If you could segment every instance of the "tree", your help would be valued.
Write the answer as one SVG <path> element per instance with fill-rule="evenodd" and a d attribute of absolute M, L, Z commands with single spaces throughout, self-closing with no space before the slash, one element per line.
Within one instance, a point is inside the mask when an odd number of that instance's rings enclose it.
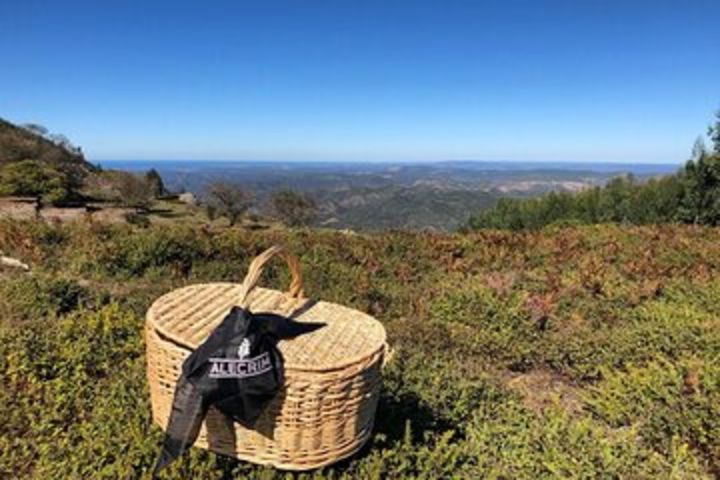
<path fill-rule="evenodd" d="M 547 225 L 572 223 L 587 224 L 610 222 L 624 222 L 634 224 L 643 224 L 674 221 L 678 219 L 681 203 L 686 192 L 690 192 L 686 201 L 689 218 L 680 218 L 692 222 L 699 205 L 704 205 L 706 192 L 700 187 L 687 181 L 684 185 L 677 174 L 660 179 L 650 179 L 641 183 L 630 176 L 612 178 L 604 187 L 595 187 L 575 193 L 561 192 L 551 192 L 539 197 L 530 199 L 502 199 L 494 206 L 469 219 L 468 229 L 495 228 L 518 230 L 542 228 Z M 711 217 L 705 215 L 700 222 L 707 223 Z M 695 175 L 689 175 L 693 182 L 697 182 Z M 695 163 L 689 169 L 696 169 Z"/>
<path fill-rule="evenodd" d="M 720 154 L 720 109 L 716 113 L 716 117 L 714 125 L 711 125 L 708 130 L 708 135 L 711 139 L 713 143 L 713 150 L 715 154 Z"/>
<path fill-rule="evenodd" d="M 9 163 L 0 169 L 0 195 L 8 195 L 31 196 L 36 197 L 43 202 L 57 205 L 69 200 L 76 194 L 75 190 L 77 186 L 72 177 L 51 165 L 35 160 L 25 160 Z"/>
<path fill-rule="evenodd" d="M 82 155 L 82 149 L 72 143 L 68 137 L 62 134 L 47 134 L 45 138 L 72 155 Z"/>
<path fill-rule="evenodd" d="M 234 226 L 248 210 L 252 204 L 253 197 L 252 193 L 247 191 L 236 185 L 223 182 L 215 182 L 209 186 L 208 191 L 209 200 L 207 202 L 206 212 L 213 212 L 213 215 L 222 216 L 227 218 L 231 226 Z"/>
<path fill-rule="evenodd" d="M 294 191 L 290 189 L 286 189 L 273 194 L 270 201 L 273 212 L 282 222 L 291 227 L 306 226 L 310 224 L 315 218 L 317 211 L 317 206 L 315 201 L 310 195 Z"/>
<path fill-rule="evenodd" d="M 145 173 L 145 179 L 154 197 L 157 198 L 161 197 L 167 193 L 167 191 L 164 185 L 162 178 L 155 168 L 153 168 Z"/>
<path fill-rule="evenodd" d="M 22 124 L 21 127 L 30 132 L 41 137 L 46 137 L 49 133 L 47 128 L 41 125 L 33 123 Z"/>
<path fill-rule="evenodd" d="M 700 143 L 696 142 L 693 152 L 693 157 L 686 164 L 684 169 L 679 173 L 683 189 L 683 194 L 678 213 L 679 219 L 686 222 L 699 224 L 720 225 L 720 154 L 709 154 Z"/>
<path fill-rule="evenodd" d="M 121 205 L 143 211 L 147 210 L 152 206 L 154 199 L 152 188 L 145 177 L 127 172 L 115 172 L 113 182 L 113 186 L 117 193 L 117 200 Z"/>

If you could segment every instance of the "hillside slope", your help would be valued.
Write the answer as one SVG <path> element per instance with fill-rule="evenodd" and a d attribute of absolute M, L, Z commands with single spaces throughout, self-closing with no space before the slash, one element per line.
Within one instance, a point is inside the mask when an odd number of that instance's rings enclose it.
<path fill-rule="evenodd" d="M 54 225 L 0 221 L 0 250 L 31 264 L 32 274 L 0 270 L 0 437 L 0 478 L 147 478 L 161 442 L 161 430 L 150 421 L 142 331 L 145 310 L 156 297 L 181 285 L 211 281 L 240 281 L 251 258 L 272 244 L 282 244 L 301 258 L 307 295 L 370 312 L 385 324 L 395 356 L 386 369 L 375 430 L 368 448 L 350 460 L 307 476 L 314 479 L 385 478 L 649 478 L 704 479 L 720 475 L 720 264 L 720 228 L 685 226 L 631 227 L 604 225 L 515 233 L 491 231 L 462 235 L 396 233 L 367 235 L 301 230 L 258 231 L 159 226 L 142 229 L 94 224 Z M 285 479 L 285 474 L 194 449 L 168 471 L 164 478 Z M 289 277 L 283 265 L 274 262 L 261 279 L 263 286 L 285 289 Z"/>
<path fill-rule="evenodd" d="M 494 205 L 500 195 L 495 191 L 479 190 L 444 190 L 439 188 L 420 186 L 400 187 L 399 185 L 373 189 L 356 189 L 343 192 L 314 192 L 320 203 L 321 225 L 336 228 L 346 228 L 365 231 L 375 231 L 392 229 L 413 230 L 421 230 L 426 229 L 452 231 L 467 221 L 469 213 Z"/>
<path fill-rule="evenodd" d="M 36 160 L 53 166 L 75 176 L 82 177 L 96 168 L 86 161 L 81 151 L 72 146 L 65 137 L 58 135 L 48 135 L 44 136 L 39 132 L 34 132 L 18 126 L 0 118 L 0 169 L 8 163 L 26 160 Z"/>

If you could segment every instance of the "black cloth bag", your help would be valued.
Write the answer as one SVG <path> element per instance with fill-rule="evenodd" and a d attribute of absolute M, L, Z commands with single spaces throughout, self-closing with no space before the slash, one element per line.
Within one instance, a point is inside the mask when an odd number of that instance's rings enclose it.
<path fill-rule="evenodd" d="M 203 344 L 198 347 L 185 361 L 175 389 L 171 413 L 160 455 L 155 466 L 153 476 L 188 449 L 195 442 L 208 409 L 212 406 L 230 418 L 251 429 L 268 403 L 284 384 L 283 358 L 276 345 L 279 340 L 292 338 L 322 327 L 323 323 L 300 323 L 286 317 L 267 313 L 254 314 L 239 307 L 234 307 Z"/>

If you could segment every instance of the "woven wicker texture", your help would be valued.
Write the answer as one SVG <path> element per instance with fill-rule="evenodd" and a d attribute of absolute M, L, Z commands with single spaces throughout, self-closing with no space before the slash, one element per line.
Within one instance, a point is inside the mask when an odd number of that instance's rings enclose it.
<path fill-rule="evenodd" d="M 212 408 L 195 445 L 244 460 L 290 470 L 305 470 L 331 464 L 356 452 L 370 438 L 381 381 L 381 365 L 386 352 L 386 338 L 383 326 L 375 319 L 361 312 L 335 304 L 304 299 L 299 264 L 295 258 L 274 247 L 255 258 L 242 284 L 218 283 L 189 286 L 166 294 L 153 304 L 147 313 L 146 330 L 148 376 L 154 420 L 164 428 L 168 421 L 175 385 L 183 362 L 193 349 L 203 342 L 234 305 L 241 305 L 255 312 L 271 312 L 291 316 L 300 322 L 321 322 L 327 324 L 323 328 L 288 341 L 281 341 L 278 346 L 285 359 L 286 375 L 285 387 L 271 403 L 252 431 L 231 422 Z M 288 293 L 256 287 L 265 263 L 277 255 L 284 256 L 294 279 Z"/>

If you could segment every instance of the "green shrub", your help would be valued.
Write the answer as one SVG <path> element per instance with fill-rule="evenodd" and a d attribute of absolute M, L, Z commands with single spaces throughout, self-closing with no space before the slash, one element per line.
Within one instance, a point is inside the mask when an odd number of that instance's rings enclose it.
<path fill-rule="evenodd" d="M 113 237 L 112 241 L 106 244 L 98 266 L 113 275 L 140 276 L 154 268 L 162 268 L 186 274 L 190 271 L 194 260 L 202 255 L 202 248 L 199 242 L 190 231 L 173 232 L 162 229 L 155 229 L 147 231 L 128 232 L 124 235 Z"/>
<path fill-rule="evenodd" d="M 80 186 L 75 183 L 72 177 L 62 170 L 50 164 L 34 160 L 25 160 L 6 164 L 0 168 L 0 195 L 30 196 L 40 198 L 44 203 L 53 204 L 62 204 L 77 195 L 76 189 Z"/>
<path fill-rule="evenodd" d="M 692 303 L 683 299 L 664 300 L 660 298 L 635 309 L 626 309 L 620 318 L 609 324 L 601 324 L 594 328 L 583 328 L 569 338 L 560 330 L 546 346 L 548 363 L 558 370 L 581 379 L 601 378 L 601 370 L 619 368 L 628 363 L 648 361 L 659 357 L 677 359 L 694 353 L 708 357 L 720 355 L 720 320 L 703 308 L 693 308 Z"/>
<path fill-rule="evenodd" d="M 468 351 L 514 370 L 526 370 L 534 363 L 534 347 L 542 334 L 540 326 L 532 320 L 531 316 L 524 304 L 521 294 L 513 293 L 503 297 L 484 287 L 475 287 L 465 288 L 461 287 L 452 290 L 436 300 L 430 305 L 429 314 L 430 320 L 449 324 L 447 334 L 464 345 Z"/>
<path fill-rule="evenodd" d="M 720 368 L 715 357 L 707 360 L 685 359 L 675 363 L 665 360 L 654 361 L 643 366 L 631 365 L 625 370 L 604 371 L 604 380 L 589 390 L 585 398 L 586 407 L 598 418 L 615 428 L 631 427 L 636 429 L 646 444 L 666 455 L 672 452 L 678 439 L 701 451 L 716 472 L 720 464 L 720 439 L 717 434 L 720 429 Z"/>
<path fill-rule="evenodd" d="M 25 275 L 17 277 L 7 278 L 0 281 L 0 322 L 11 324 L 36 319 L 53 318 L 70 312 L 91 299 L 91 294 L 87 289 L 70 280 L 40 275 L 29 276 Z"/>
<path fill-rule="evenodd" d="M 133 427 L 147 429 L 147 398 L 143 375 L 141 321 L 133 315 L 123 311 L 116 305 L 110 305 L 97 311 L 79 311 L 54 323 L 34 323 L 18 328 L 2 331 L 0 338 L 0 372 L 9 390 L 15 392 L 14 397 L 0 406 L 1 414 L 5 419 L 0 440 L 0 472 L 10 472 L 19 479 L 31 472 L 38 478 L 93 477 L 104 468 L 105 462 L 116 462 L 118 470 L 113 471 L 115 478 L 132 466 L 125 464 L 127 449 L 137 448 L 135 442 L 140 439 Z M 103 442 L 97 435 L 85 436 L 87 428 L 108 434 Z M 102 407 L 108 404 L 122 406 L 119 410 L 102 412 Z M 102 475 L 110 479 L 113 475 Z"/>
<path fill-rule="evenodd" d="M 134 225 L 143 228 L 149 227 L 151 223 L 149 218 L 145 215 L 138 213 L 133 212 L 125 214 L 125 219 L 128 224 Z"/>

